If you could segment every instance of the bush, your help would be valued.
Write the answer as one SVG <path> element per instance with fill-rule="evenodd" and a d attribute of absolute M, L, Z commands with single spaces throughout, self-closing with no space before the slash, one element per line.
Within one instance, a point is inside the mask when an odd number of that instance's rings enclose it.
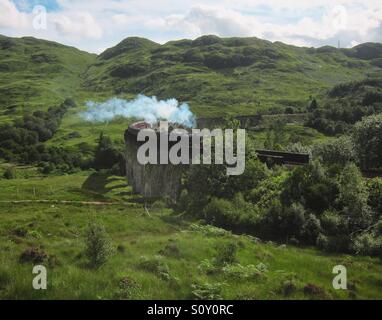
<path fill-rule="evenodd" d="M 27 262 L 31 262 L 35 264 L 44 262 L 48 257 L 48 255 L 45 251 L 38 247 L 32 247 L 25 249 L 22 253 L 20 257 L 20 262 L 23 263 Z"/>
<path fill-rule="evenodd" d="M 222 268 L 222 272 L 231 279 L 231 278 L 238 279 L 254 279 L 260 277 L 263 273 L 263 271 L 258 269 L 257 266 L 251 265 L 244 266 L 240 264 L 230 264 L 232 265 L 227 265 Z"/>
<path fill-rule="evenodd" d="M 326 234 L 330 235 L 334 235 L 338 234 L 341 230 L 344 231 L 342 228 L 343 221 L 342 221 L 341 217 L 337 212 L 328 210 L 322 214 L 321 219 L 321 225 Z"/>
<path fill-rule="evenodd" d="M 162 279 L 167 280 L 171 280 L 172 277 L 171 277 L 168 265 L 164 262 L 161 256 L 155 256 L 151 258 L 143 257 L 141 257 L 141 262 L 140 260 L 139 267 L 142 269 L 146 271 L 151 272 L 161 277 Z"/>
<path fill-rule="evenodd" d="M 332 140 L 327 141 L 316 146 L 313 153 L 317 157 L 321 157 L 323 162 L 329 165 L 337 164 L 344 165 L 350 162 L 354 162 L 358 163 L 358 155 L 356 151 L 355 146 L 352 140 L 348 136 L 344 136 L 339 138 Z"/>
<path fill-rule="evenodd" d="M 11 167 L 7 168 L 3 175 L 4 178 L 9 180 L 14 179 L 16 179 L 17 173 L 16 169 L 14 167 Z"/>
<path fill-rule="evenodd" d="M 192 287 L 192 295 L 194 299 L 201 300 L 222 300 L 221 293 L 223 284 L 221 283 L 216 283 L 212 284 L 208 283 L 204 283 L 202 284 L 193 284 Z"/>
<path fill-rule="evenodd" d="M 297 288 L 297 286 L 294 280 L 293 279 L 291 280 L 284 280 L 281 284 L 279 291 L 285 296 L 289 296 L 295 292 Z"/>
<path fill-rule="evenodd" d="M 114 251 L 108 236 L 103 225 L 100 224 L 94 221 L 92 221 L 89 225 L 86 231 L 85 239 L 86 245 L 85 254 L 89 260 L 90 266 L 97 268 L 107 262 L 107 261 Z"/>
<path fill-rule="evenodd" d="M 140 292 L 141 290 L 141 286 L 135 281 L 129 277 L 124 277 L 120 280 L 119 285 L 119 290 L 117 296 L 120 299 L 130 299 L 139 297 Z"/>
<path fill-rule="evenodd" d="M 377 237 L 375 236 L 371 233 L 362 233 L 355 238 L 352 245 L 352 248 L 356 254 L 366 255 L 377 256 L 382 257 L 382 238 L 381 236 Z"/>
<path fill-rule="evenodd" d="M 49 174 L 56 170 L 56 168 L 54 164 L 50 163 L 45 163 L 41 169 L 40 170 L 42 174 Z"/>
<path fill-rule="evenodd" d="M 238 248 L 237 244 L 233 242 L 230 243 L 222 244 L 217 248 L 217 252 L 216 261 L 218 265 L 221 265 L 232 264 L 236 262 L 236 256 Z"/>
<path fill-rule="evenodd" d="M 169 257 L 180 258 L 181 254 L 181 253 L 176 243 L 169 243 L 163 248 L 165 249 L 160 250 L 158 253 L 161 255 Z"/>
<path fill-rule="evenodd" d="M 313 214 L 309 214 L 305 221 L 305 222 L 302 229 L 302 234 L 304 239 L 306 243 L 311 244 L 315 244 L 318 236 L 320 234 L 321 228 L 320 220 L 314 215 Z"/>
<path fill-rule="evenodd" d="M 375 218 L 375 220 L 377 220 L 381 217 L 382 213 L 382 179 L 380 178 L 376 178 L 369 180 L 367 183 L 368 195 L 369 193 L 368 202 L 369 206 L 373 209 Z"/>
<path fill-rule="evenodd" d="M 322 234 L 320 234 L 317 239 L 316 243 L 318 248 L 324 251 L 331 252 L 349 252 L 351 241 L 350 242 L 350 237 L 346 235 L 330 236 L 326 236 Z"/>
<path fill-rule="evenodd" d="M 357 151 L 358 151 L 362 167 L 366 169 L 381 168 L 382 164 L 382 113 L 380 114 L 366 117 L 356 124 L 354 128 L 353 137 Z"/>
<path fill-rule="evenodd" d="M 326 298 L 327 295 L 325 289 L 314 284 L 310 283 L 309 283 L 304 287 L 303 291 L 305 295 L 308 295 L 312 297 L 313 298 L 319 298 L 323 299 Z"/>

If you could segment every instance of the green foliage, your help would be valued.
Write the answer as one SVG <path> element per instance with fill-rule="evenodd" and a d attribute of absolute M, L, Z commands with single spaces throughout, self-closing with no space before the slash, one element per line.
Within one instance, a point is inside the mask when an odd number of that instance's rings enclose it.
<path fill-rule="evenodd" d="M 124 173 L 125 164 L 124 157 L 121 151 L 112 141 L 109 137 L 105 135 L 101 132 L 98 140 L 98 144 L 95 155 L 93 167 L 98 170 L 103 169 L 109 169 L 113 168 L 115 174 L 119 175 L 123 175 Z"/>
<path fill-rule="evenodd" d="M 378 220 L 382 215 L 382 179 L 380 178 L 375 178 L 367 181 L 367 187 L 369 196 L 368 201 L 369 206 L 373 209 L 375 218 L 373 219 Z"/>
<path fill-rule="evenodd" d="M 135 281 L 129 277 L 124 277 L 120 280 L 119 285 L 119 289 L 117 294 L 117 298 L 120 299 L 128 299 L 139 298 L 142 287 Z"/>
<path fill-rule="evenodd" d="M 376 114 L 382 112 L 382 79 L 379 77 L 370 77 L 360 81 L 341 84 L 336 86 L 329 92 L 324 105 L 320 108 L 310 108 L 311 112 L 307 124 L 321 132 L 331 135 L 343 133 L 350 129 L 352 125 L 361 120 L 365 116 Z"/>
<path fill-rule="evenodd" d="M 62 118 L 70 106 L 65 103 L 72 104 L 71 100 L 68 100 L 60 105 L 55 107 L 51 107 L 46 111 L 36 111 L 32 114 L 26 115 L 23 118 L 15 120 L 13 125 L 4 125 L 0 126 L 0 157 L 13 162 L 19 162 L 27 164 L 33 164 L 43 162 L 48 162 L 61 170 L 66 172 L 71 171 L 76 167 L 83 166 L 83 161 L 78 153 L 69 151 L 59 147 L 48 147 L 43 143 L 52 138 L 54 134 L 58 129 Z M 45 172 L 47 173 L 53 171 L 46 167 Z"/>
<path fill-rule="evenodd" d="M 229 243 L 224 243 L 220 245 L 217 249 L 216 263 L 219 265 L 224 266 L 222 265 L 232 264 L 236 262 L 237 256 L 236 258 L 238 248 L 237 244 L 233 242 Z"/>
<path fill-rule="evenodd" d="M 368 194 L 365 182 L 358 168 L 353 164 L 349 164 L 343 170 L 339 178 L 339 193 L 338 202 L 343 206 L 342 213 L 347 220 L 347 225 L 350 231 L 353 232 L 366 227 L 369 225 L 371 216 L 370 208 L 368 205 Z"/>
<path fill-rule="evenodd" d="M 15 179 L 17 176 L 17 172 L 15 168 L 14 167 L 10 167 L 6 169 L 3 175 L 3 178 L 10 180 L 11 179 Z"/>
<path fill-rule="evenodd" d="M 101 266 L 107 262 L 110 257 L 114 252 L 114 249 L 108 236 L 103 225 L 95 221 L 91 221 L 88 226 L 85 235 L 85 245 L 86 243 L 85 254 L 89 261 L 91 267 L 97 268 Z"/>
<path fill-rule="evenodd" d="M 318 145 L 316 145 L 313 151 L 314 156 L 321 158 L 324 164 L 331 165 L 337 164 L 342 166 L 350 162 L 358 163 L 358 154 L 356 149 L 354 143 L 350 137 L 346 136 L 341 136 L 340 138 L 329 140 Z"/>
<path fill-rule="evenodd" d="M 359 154 L 361 165 L 364 168 L 369 169 L 382 168 L 382 113 L 376 115 L 365 117 L 362 121 L 357 123 L 354 129 L 353 136 L 354 142 Z"/>
<path fill-rule="evenodd" d="M 354 240 L 352 249 L 358 254 L 376 256 L 378 256 L 382 258 L 382 236 L 375 236 L 374 234 L 370 233 L 363 233 L 359 235 L 354 239 Z"/>
<path fill-rule="evenodd" d="M 168 265 L 164 260 L 162 256 L 157 255 L 157 256 L 152 257 L 148 258 L 149 257 L 142 256 L 140 260 L 139 267 L 144 270 L 153 273 L 157 275 L 161 278 L 165 280 L 172 280 L 173 278 L 170 273 L 170 270 Z"/>
<path fill-rule="evenodd" d="M 335 182 L 329 177 L 325 167 L 318 161 L 312 161 L 309 165 L 298 168 L 297 167 L 285 182 L 283 191 L 281 195 L 282 203 L 286 205 L 290 205 L 294 202 L 301 202 L 309 209 L 315 212 L 322 212 L 329 208 L 330 204 L 333 203 L 337 193 L 337 188 Z"/>
<path fill-rule="evenodd" d="M 106 190 L 93 184 L 95 172 L 79 172 L 75 174 L 42 176 L 35 170 L 36 177 L 28 179 L 0 180 L 1 200 L 34 199 L 31 189 L 36 186 L 38 199 L 64 200 L 73 199 L 77 203 L 61 203 L 53 201 L 49 204 L 32 202 L 21 204 L 0 203 L 1 218 L 0 225 L 0 298 L 5 299 L 187 299 L 194 298 L 192 284 L 225 284 L 218 295 L 224 299 L 285 299 L 284 291 L 280 289 L 284 282 L 293 279 L 282 275 L 296 273 L 293 283 L 297 286 L 287 297 L 293 299 L 304 299 L 303 288 L 305 284 L 312 283 L 326 289 L 328 299 L 348 299 L 348 292 L 333 289 L 328 277 L 335 264 L 351 265 L 352 274 L 358 279 L 348 279 L 352 282 L 357 281 L 357 299 L 377 299 L 382 296 L 378 286 L 382 278 L 381 264 L 375 258 L 319 252 L 313 248 L 295 247 L 291 245 L 283 246 L 261 241 L 245 235 L 235 235 L 227 231 L 195 222 L 192 228 L 187 219 L 175 224 L 170 209 L 163 213 L 152 211 L 150 217 L 142 215 L 143 209 L 138 196 L 124 197 L 124 203 L 115 202 L 111 205 L 81 204 L 82 200 L 88 202 L 120 200 L 118 193 L 129 189 Z M 125 252 L 115 255 L 108 260 L 107 265 L 99 270 L 92 268 L 84 268 L 83 242 L 78 239 L 89 222 L 89 212 L 95 213 L 115 243 L 125 248 Z M 49 263 L 50 257 L 56 256 L 60 263 L 55 263 L 48 292 L 31 289 L 31 263 L 19 264 L 20 254 L 34 242 L 49 256 L 42 264 Z M 142 254 L 151 259 L 169 243 L 176 243 L 181 252 L 181 259 L 164 255 L 159 258 L 170 270 L 170 282 L 155 272 L 147 271 L 140 266 Z M 221 266 L 211 273 L 197 268 L 205 259 L 215 268 L 216 246 L 222 243 L 236 242 L 240 247 L 235 264 L 227 266 L 224 273 Z M 124 179 L 113 176 L 108 182 L 106 189 L 121 184 Z M 29 236 L 36 230 L 40 235 L 38 240 Z M 20 176 L 25 176 L 24 170 L 32 171 L 18 167 Z M 256 277 L 256 271 L 251 265 L 260 271 L 260 275 Z M 15 196 L 18 187 L 20 198 Z M 248 279 L 247 274 L 254 274 Z"/>
<path fill-rule="evenodd" d="M 222 288 L 225 285 L 222 283 L 203 283 L 199 284 L 193 284 L 192 287 L 192 295 L 194 299 L 199 300 L 221 300 L 222 298 L 221 294 Z"/>
<path fill-rule="evenodd" d="M 241 280 L 253 280 L 259 278 L 263 275 L 264 271 L 259 269 L 257 266 L 252 265 L 248 265 L 244 266 L 240 264 L 230 264 L 230 265 L 223 266 L 222 271 L 224 275 L 230 278 Z"/>

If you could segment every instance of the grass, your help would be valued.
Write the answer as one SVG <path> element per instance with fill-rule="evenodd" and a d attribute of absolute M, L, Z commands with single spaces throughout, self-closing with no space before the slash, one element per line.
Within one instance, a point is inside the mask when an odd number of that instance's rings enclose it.
<path fill-rule="evenodd" d="M 19 197 L 31 198 L 29 190 L 37 186 L 38 198 L 116 201 L 116 205 L 111 206 L 76 204 L 0 203 L 0 298 L 19 299 L 180 299 L 193 298 L 194 284 L 221 284 L 220 296 L 225 299 L 350 299 L 382 299 L 380 287 L 382 282 L 382 265 L 377 259 L 366 257 L 355 257 L 344 255 L 328 255 L 313 249 L 258 242 L 252 237 L 235 235 L 212 227 L 201 225 L 173 215 L 171 210 L 153 206 L 148 217 L 138 199 L 130 195 L 123 178 L 89 172 L 65 176 L 52 176 L 0 181 L 1 200 L 16 200 L 14 187 L 20 185 Z M 93 218 L 103 223 L 117 251 L 106 264 L 99 269 L 89 268 L 83 254 L 85 228 Z M 268 271 L 260 273 L 249 280 L 234 277 L 220 270 L 210 273 L 203 271 L 200 266 L 204 260 L 212 261 L 217 254 L 217 245 L 233 242 L 239 244 L 237 262 L 243 266 L 264 264 Z M 32 263 L 20 263 L 19 258 L 22 252 L 29 247 L 39 247 L 51 257 L 43 263 L 48 268 L 48 291 L 37 291 L 32 289 Z M 340 291 L 332 289 L 332 268 L 340 263 L 347 267 L 349 290 Z M 128 294 L 120 288 L 121 280 L 126 278 L 135 283 L 137 287 Z M 308 283 L 321 288 L 320 293 L 311 295 L 303 292 Z M 164 277 L 155 267 L 158 260 L 167 266 Z M 150 268 L 142 264 L 143 257 L 155 266 Z M 290 293 L 285 288 L 290 281 L 294 284 Z M 166 250 L 170 245 L 177 250 Z M 18 171 L 31 170 L 19 168 Z M 52 187 L 54 194 L 48 192 Z"/>
<path fill-rule="evenodd" d="M 3 49 L 0 54 L 0 124 L 8 123 L 16 119 L 26 112 L 46 109 L 50 106 L 61 103 L 66 97 L 75 98 L 79 108 L 69 110 L 65 116 L 58 132 L 48 144 L 61 145 L 76 149 L 93 148 L 101 131 L 120 142 L 129 120 L 118 119 L 109 123 L 87 123 L 80 118 L 78 113 L 83 109 L 87 100 L 104 101 L 114 96 L 130 99 L 141 93 L 148 95 L 155 95 L 162 99 L 174 97 L 183 102 L 188 102 L 193 112 L 198 116 L 210 116 L 267 113 L 271 110 L 284 113 L 286 107 L 293 107 L 296 112 L 306 112 L 306 107 L 311 96 L 323 96 L 326 90 L 339 83 L 363 79 L 366 73 L 381 71 L 367 60 L 362 60 L 349 49 L 338 50 L 336 49 L 326 50 L 303 48 L 251 38 L 227 38 L 203 37 L 194 41 L 185 40 L 175 41 L 160 45 L 141 38 L 129 38 L 98 56 L 56 43 L 28 37 L 22 38 L 11 38 L 0 35 L 0 45 Z M 231 62 L 235 60 L 235 56 L 245 54 L 253 63 L 230 66 L 210 66 L 207 57 L 212 53 Z M 201 60 L 189 61 L 184 58 L 192 50 L 201 56 Z M 123 70 L 116 74 L 116 70 Z"/>
<path fill-rule="evenodd" d="M 36 168 L 28 166 L 16 166 L 16 180 L 0 179 L 0 299 L 182 299 L 195 298 L 195 285 L 210 291 L 216 286 L 216 297 L 227 299 L 381 299 L 382 267 L 379 259 L 341 255 L 328 255 L 313 249 L 265 243 L 244 235 L 236 235 L 174 215 L 172 211 L 157 204 L 151 207 L 149 217 L 144 210 L 142 197 L 133 194 L 124 177 L 111 176 L 106 173 L 90 171 L 66 175 L 42 176 Z M 188 102 L 197 116 L 206 116 L 269 113 L 271 109 L 283 114 L 290 105 L 300 116 L 283 127 L 283 137 L 288 141 L 310 145 L 328 138 L 314 130 L 303 126 L 301 119 L 311 95 L 319 96 L 338 83 L 362 79 L 366 73 L 380 70 L 346 49 L 329 51 L 296 47 L 250 38 L 221 39 L 208 37 L 191 41 L 185 40 L 159 45 L 144 39 L 129 38 L 98 57 L 57 43 L 30 38 L 17 39 L 0 36 L 0 124 L 9 123 L 26 112 L 44 110 L 68 97 L 76 99 L 79 108 L 70 109 L 64 118 L 59 130 L 47 144 L 63 146 L 91 154 L 101 131 L 123 144 L 123 133 L 131 120 L 116 119 L 108 123 L 86 123 L 78 116 L 87 100 L 103 101 L 115 95 L 129 99 L 140 93 L 166 98 L 172 97 Z M 84 234 L 88 223 L 95 219 L 103 223 L 117 251 L 101 269 L 90 269 L 84 255 Z M 42 249 L 49 257 L 42 263 L 48 267 L 48 291 L 32 290 L 32 263 L 20 263 L 20 255 L 30 247 Z M 205 60 L 186 62 L 183 57 L 194 48 L 203 58 L 212 53 L 227 60 L 248 50 L 253 64 L 230 67 L 212 67 Z M 234 242 L 239 245 L 237 260 L 230 273 L 213 266 L 218 244 Z M 349 290 L 340 291 L 332 289 L 333 267 L 339 264 L 347 266 Z M 265 140 L 267 126 L 275 120 L 275 116 L 267 116 L 259 131 L 251 132 L 261 144 Z M 0 163 L 0 178 L 11 164 Z M 211 272 L 202 271 L 204 265 L 213 265 Z M 114 70 L 120 67 L 126 68 L 117 76 Z M 308 293 L 306 288 L 314 288 L 315 293 Z M 250 280 L 242 275 L 252 273 Z"/>

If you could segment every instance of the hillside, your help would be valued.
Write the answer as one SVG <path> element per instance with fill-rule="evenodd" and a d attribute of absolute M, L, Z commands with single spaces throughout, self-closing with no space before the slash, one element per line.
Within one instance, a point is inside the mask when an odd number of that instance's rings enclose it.
<path fill-rule="evenodd" d="M 235 114 L 252 114 L 269 108 L 283 110 L 289 105 L 299 110 L 304 110 L 311 95 L 318 95 L 337 84 L 353 80 L 362 80 L 368 73 L 379 72 L 378 62 L 382 55 L 379 44 L 366 44 L 350 49 L 337 49 L 332 47 L 312 48 L 297 47 L 277 42 L 273 43 L 255 38 L 221 38 L 214 36 L 203 36 L 193 41 L 189 40 L 172 41 L 162 45 L 140 38 L 127 38 L 116 46 L 107 50 L 99 56 L 86 72 L 84 80 L 84 88 L 90 92 L 95 90 L 111 96 L 117 94 L 132 94 L 143 93 L 147 95 L 156 95 L 161 98 L 174 97 L 181 101 L 188 101 L 195 112 L 200 115 Z"/>
<path fill-rule="evenodd" d="M 62 102 L 65 98 L 78 96 L 78 91 L 81 81 L 81 76 L 85 71 L 88 65 L 95 59 L 95 55 L 84 52 L 72 47 L 65 46 L 54 42 L 36 39 L 31 37 L 15 38 L 0 36 L 0 120 L 3 121 L 21 114 L 26 111 L 45 110 L 50 106 Z"/>
<path fill-rule="evenodd" d="M 0 180 L 1 193 L 0 198 L 0 299 L 7 299 L 244 299 L 377 299 L 382 297 L 380 287 L 382 276 L 381 264 L 375 258 L 323 253 L 311 248 L 304 248 L 261 241 L 249 236 L 240 236 L 212 226 L 196 224 L 181 217 L 174 216 L 169 209 L 162 208 L 158 202 L 151 207 L 149 216 L 145 215 L 144 209 L 130 193 L 124 178 L 106 174 L 85 172 L 64 176 L 41 176 L 32 168 L 18 168 L 20 177 L 12 181 Z M 95 218 L 103 223 L 116 249 L 115 253 L 105 265 L 98 269 L 90 268 L 87 264 L 83 251 L 85 244 L 84 234 L 89 221 Z M 214 268 L 213 261 L 219 254 L 219 245 L 233 243 L 239 244 L 236 263 L 222 269 Z M 31 269 L 35 260 L 49 267 L 48 290 L 32 290 L 30 283 L 32 278 Z M 332 268 L 339 263 L 348 267 L 348 290 L 334 290 L 332 286 Z M 96 205 L 101 201 L 112 202 L 112 205 Z M 32 202 L 36 199 L 51 201 L 44 203 Z M 31 202 L 16 203 L 23 199 Z M 68 203 L 59 201 L 71 199 Z M 0 165 L 0 174 L 4 168 Z"/>
<path fill-rule="evenodd" d="M 382 162 L 382 114 L 374 115 L 382 111 L 381 44 L 367 43 L 350 49 L 322 48 L 303 48 L 251 38 L 222 38 L 206 36 L 193 40 L 172 41 L 163 45 L 138 37 L 128 38 L 97 56 L 52 42 L 30 38 L 17 39 L 0 36 L 0 203 L 0 299 L 382 299 L 382 179 L 365 177 L 363 169 L 379 169 Z M 198 117 L 209 116 L 256 114 L 257 122 L 246 131 L 245 171 L 240 175 L 228 176 L 225 165 L 185 166 L 177 196 L 154 199 L 135 193 L 126 178 L 124 130 L 135 119 L 119 117 L 103 122 L 86 121 L 80 115 L 87 101 L 103 102 L 115 96 L 127 99 L 135 97 L 138 93 L 187 102 Z M 302 166 L 280 165 L 277 157 L 259 161 L 256 149 L 282 150 L 311 154 L 310 163 Z M 31 267 L 37 263 L 48 267 L 48 290 L 33 290 Z M 334 267 L 339 265 L 347 267 L 347 290 L 335 290 L 332 285 Z M 145 183 L 153 180 L 148 166 L 144 176 Z M 229 118 L 226 125 L 237 126 Z M 173 183 L 170 175 L 163 183 Z M 373 115 L 357 123 L 365 115 Z"/>
<path fill-rule="evenodd" d="M 317 106 L 310 109 L 311 113 L 308 121 L 308 125 L 324 133 L 331 135 L 344 133 L 355 123 L 360 120 L 365 116 L 380 113 L 382 110 L 382 77 L 368 77 L 360 81 L 354 81 L 340 84 L 334 87 L 319 101 Z"/>
<path fill-rule="evenodd" d="M 295 47 L 278 42 L 273 43 L 255 38 L 221 38 L 214 36 L 204 36 L 194 40 L 171 41 L 163 45 L 138 37 L 127 38 L 117 45 L 96 56 L 61 44 L 29 37 L 23 38 L 12 38 L 0 36 L 0 123 L 9 122 L 27 111 L 46 110 L 49 106 L 60 103 L 67 97 L 73 97 L 81 109 L 86 100 L 103 101 L 116 95 L 130 99 L 139 93 L 166 98 L 174 97 L 181 101 L 189 102 L 191 109 L 199 116 L 218 116 L 224 114 L 287 113 L 305 112 L 311 95 L 321 100 L 334 86 L 351 81 L 362 81 L 367 75 L 380 72 L 381 44 L 367 43 L 348 49 L 337 49 L 332 47 L 312 48 Z M 78 115 L 78 109 L 72 109 L 65 114 L 57 134 L 49 143 L 70 146 L 77 146 L 87 142 L 93 146 L 101 130 L 117 139 L 121 139 L 121 132 L 126 128 L 126 121 L 119 120 L 106 124 L 85 123 Z"/>

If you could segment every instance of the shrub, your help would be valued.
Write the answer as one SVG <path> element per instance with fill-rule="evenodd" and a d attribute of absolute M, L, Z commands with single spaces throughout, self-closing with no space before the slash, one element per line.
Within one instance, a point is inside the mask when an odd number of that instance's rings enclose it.
<path fill-rule="evenodd" d="M 382 179 L 380 178 L 375 178 L 368 181 L 367 184 L 368 194 L 369 192 L 368 202 L 369 206 L 373 209 L 374 213 L 375 219 L 379 219 L 380 216 L 381 218 L 382 212 Z"/>
<path fill-rule="evenodd" d="M 322 234 L 319 234 L 316 241 L 316 244 L 318 248 L 324 251 L 327 251 L 329 247 L 329 241 L 328 237 Z"/>
<path fill-rule="evenodd" d="M 124 277 L 120 280 L 119 284 L 119 288 L 118 293 L 117 295 L 119 299 L 128 299 L 135 298 L 139 297 L 141 286 L 135 281 L 129 277 Z"/>
<path fill-rule="evenodd" d="M 38 247 L 31 247 L 26 249 L 22 252 L 22 253 L 20 257 L 20 262 L 22 263 L 31 262 L 36 264 L 37 263 L 41 263 L 47 259 L 48 258 L 48 254 L 45 251 Z"/>
<path fill-rule="evenodd" d="M 320 234 L 317 239 L 316 243 L 318 247 L 319 248 L 325 251 L 330 252 L 349 252 L 350 242 L 351 244 L 350 237 L 347 235 L 342 235 L 340 234 L 336 236 L 327 236 Z"/>
<path fill-rule="evenodd" d="M 191 224 L 189 228 L 193 231 L 200 232 L 204 235 L 210 237 L 223 237 L 230 236 L 231 234 L 231 232 L 227 231 L 227 230 L 210 225 Z"/>
<path fill-rule="evenodd" d="M 382 237 L 380 236 L 377 237 L 370 233 L 365 233 L 358 235 L 354 240 L 352 246 L 352 248 L 356 254 L 378 256 L 382 257 Z"/>
<path fill-rule="evenodd" d="M 220 271 L 220 268 L 216 266 L 215 260 L 204 259 L 198 266 L 198 270 L 209 275 L 216 273 Z"/>
<path fill-rule="evenodd" d="M 280 290 L 284 296 L 289 296 L 295 292 L 297 288 L 297 286 L 294 280 L 286 280 L 281 283 L 281 285 Z"/>
<path fill-rule="evenodd" d="M 326 210 L 321 217 L 321 225 L 326 234 L 331 235 L 336 235 L 342 229 L 341 226 L 343 222 L 340 215 L 336 212 L 334 211 Z"/>
<path fill-rule="evenodd" d="M 14 179 L 16 179 L 17 173 L 15 168 L 14 167 L 11 167 L 7 168 L 3 175 L 4 178 L 9 180 Z"/>
<path fill-rule="evenodd" d="M 310 283 L 309 283 L 304 287 L 303 291 L 305 295 L 308 295 L 314 298 L 319 298 L 324 299 L 327 295 L 325 289 L 314 284 Z"/>
<path fill-rule="evenodd" d="M 138 266 L 142 269 L 146 271 L 151 272 L 161 277 L 162 279 L 167 280 L 171 280 L 172 276 L 171 278 L 170 271 L 168 265 L 164 262 L 161 256 L 155 256 L 151 258 L 148 258 L 143 256 Z"/>
<path fill-rule="evenodd" d="M 356 151 L 355 146 L 353 142 L 350 138 L 351 137 L 343 136 L 342 137 L 324 142 L 315 147 L 314 151 L 314 155 L 322 158 L 323 162 L 330 165 L 337 164 L 344 165 L 349 162 L 358 162 L 358 155 Z"/>
<path fill-rule="evenodd" d="M 381 114 L 369 116 L 362 119 L 362 121 L 358 122 L 355 126 L 353 134 L 353 138 L 360 158 L 362 167 L 365 168 L 380 168 L 382 163 L 382 112 Z"/>
<path fill-rule="evenodd" d="M 321 230 L 321 226 L 320 221 L 315 215 L 311 214 L 309 214 L 304 223 L 302 232 L 303 236 L 303 237 L 307 243 L 311 244 L 315 244 L 317 238 Z"/>
<path fill-rule="evenodd" d="M 165 249 L 160 250 L 158 253 L 161 255 L 169 257 L 179 258 L 181 255 L 180 251 L 176 243 L 169 243 L 163 248 Z"/>
<path fill-rule="evenodd" d="M 87 228 L 85 236 L 87 238 L 85 239 L 86 245 L 85 254 L 89 260 L 90 265 L 96 268 L 102 265 L 107 262 L 107 261 L 114 251 L 109 238 L 106 232 L 104 226 L 94 221 L 92 221 Z"/>
<path fill-rule="evenodd" d="M 258 270 L 257 266 L 251 265 L 244 266 L 240 264 L 234 264 L 230 265 L 227 265 L 222 268 L 222 272 L 227 276 L 230 278 L 239 279 L 253 279 L 261 276 L 264 272 L 263 270 Z"/>
<path fill-rule="evenodd" d="M 208 283 L 205 283 L 201 284 L 193 284 L 192 287 L 192 295 L 194 299 L 199 300 L 222 300 L 221 294 L 223 283 L 216 283 L 212 284 Z"/>
<path fill-rule="evenodd" d="M 232 242 L 230 243 L 222 244 L 217 248 L 217 252 L 216 261 L 218 265 L 222 265 L 231 264 L 235 262 L 236 262 L 236 256 L 238 247 L 236 243 Z"/>
<path fill-rule="evenodd" d="M 56 168 L 54 164 L 52 163 L 45 163 L 41 169 L 40 168 L 41 173 L 46 174 L 52 173 Z"/>

